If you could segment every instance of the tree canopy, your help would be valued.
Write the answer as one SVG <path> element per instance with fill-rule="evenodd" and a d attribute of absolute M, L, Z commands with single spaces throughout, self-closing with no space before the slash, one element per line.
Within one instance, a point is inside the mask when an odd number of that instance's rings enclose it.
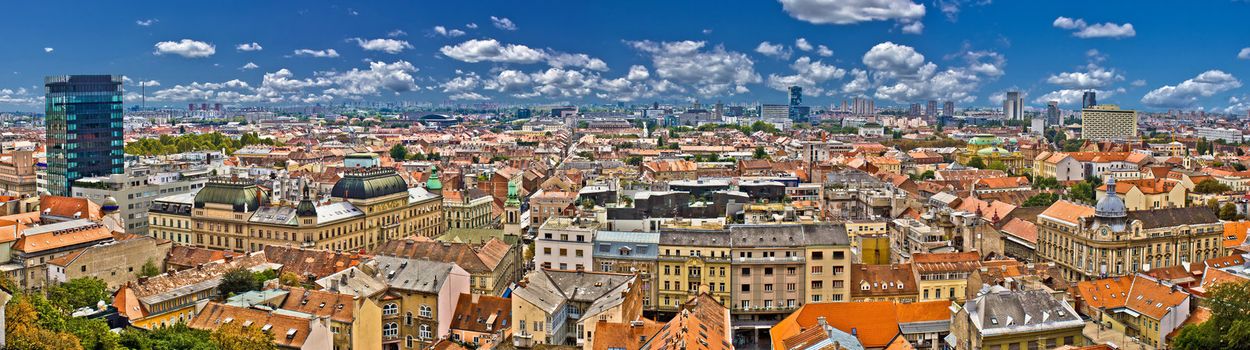
<path fill-rule="evenodd" d="M 110 294 L 107 289 L 107 284 L 102 280 L 96 277 L 81 277 L 50 287 L 47 292 L 49 300 L 55 304 L 68 308 L 68 310 L 75 310 L 80 308 L 89 306 L 94 307 L 98 302 L 103 300 L 107 302 L 110 298 Z"/>
<path fill-rule="evenodd" d="M 220 295 L 225 296 L 235 295 L 251 291 L 261 289 L 261 283 L 257 281 L 252 272 L 244 268 L 236 268 L 226 272 L 223 276 L 222 280 L 218 288 Z"/>
<path fill-rule="evenodd" d="M 1207 302 L 1203 303 L 1211 309 L 1211 317 L 1204 323 L 1186 326 L 1180 329 L 1180 333 L 1172 341 L 1173 348 L 1179 350 L 1220 349 L 1250 349 L 1250 281 L 1220 283 L 1210 289 Z"/>
<path fill-rule="evenodd" d="M 1231 190 L 1230 187 L 1212 179 L 1208 179 L 1202 181 L 1195 186 L 1194 191 L 1195 193 L 1204 194 L 1214 194 L 1226 192 Z"/>
<path fill-rule="evenodd" d="M 280 146 L 282 144 L 272 139 L 261 138 L 255 133 L 245 133 L 237 140 L 223 134 L 215 132 L 206 134 L 184 134 L 175 136 L 163 135 L 158 138 L 144 138 L 125 144 L 125 153 L 134 155 L 151 156 L 172 154 L 196 151 L 207 151 L 224 150 L 228 155 L 242 147 L 259 144 L 264 145 Z"/>

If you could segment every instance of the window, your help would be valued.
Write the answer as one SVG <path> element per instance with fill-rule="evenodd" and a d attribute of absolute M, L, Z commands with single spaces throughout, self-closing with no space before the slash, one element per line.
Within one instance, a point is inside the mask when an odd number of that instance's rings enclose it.
<path fill-rule="evenodd" d="M 750 292 L 750 284 L 742 284 L 741 287 L 741 291 L 744 292 Z"/>
<path fill-rule="evenodd" d="M 393 322 L 384 325 L 383 330 L 383 337 L 394 337 L 398 335 L 398 324 Z"/>
<path fill-rule="evenodd" d="M 814 290 L 818 290 L 823 288 L 823 281 L 816 280 L 818 281 L 812 281 L 811 284 L 811 288 Z"/>
<path fill-rule="evenodd" d="M 749 268 L 742 268 L 741 273 L 742 276 L 750 276 L 751 269 Z"/>
<path fill-rule="evenodd" d="M 811 269 L 811 274 L 814 275 L 821 275 L 823 272 L 823 266 L 812 266 Z"/>
<path fill-rule="evenodd" d="M 411 348 L 414 347 L 414 340 L 412 336 L 407 336 L 406 335 L 405 344 L 407 348 Z"/>
<path fill-rule="evenodd" d="M 811 259 L 814 260 L 822 260 L 823 258 L 823 252 L 816 251 L 818 252 L 812 252 L 812 256 Z"/>
<path fill-rule="evenodd" d="M 422 339 L 428 339 L 432 338 L 432 334 L 430 330 L 430 328 L 428 324 L 422 324 L 420 327 L 419 333 L 419 337 Z"/>
<path fill-rule="evenodd" d="M 773 273 L 773 268 L 769 267 L 765 267 L 767 268 L 764 268 L 764 275 L 769 276 L 771 276 Z"/>
<path fill-rule="evenodd" d="M 397 315 L 398 313 L 398 308 L 397 304 L 391 303 L 383 306 L 382 311 L 383 311 L 383 315 Z"/>
<path fill-rule="evenodd" d="M 772 292 L 773 290 L 773 285 L 771 284 L 765 284 L 764 287 L 764 291 L 767 292 Z"/>
<path fill-rule="evenodd" d="M 419 308 L 419 313 L 420 317 L 425 318 L 432 318 L 432 308 L 426 305 L 421 305 Z"/>
<path fill-rule="evenodd" d="M 411 326 L 413 317 L 411 312 L 406 312 L 405 315 L 405 320 L 404 324 L 407 326 Z"/>

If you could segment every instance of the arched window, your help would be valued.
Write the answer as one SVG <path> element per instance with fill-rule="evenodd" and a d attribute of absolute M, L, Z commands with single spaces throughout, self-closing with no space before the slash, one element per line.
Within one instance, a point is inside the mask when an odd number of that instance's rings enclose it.
<path fill-rule="evenodd" d="M 384 337 L 396 337 L 398 334 L 398 325 L 393 322 L 384 325 L 382 333 Z"/>
<path fill-rule="evenodd" d="M 427 318 L 432 318 L 432 308 L 426 305 L 421 305 L 419 309 L 420 317 Z"/>
<path fill-rule="evenodd" d="M 432 333 L 431 333 L 429 325 L 423 323 L 420 327 L 419 333 L 419 337 L 423 339 L 428 339 L 432 338 Z"/>
<path fill-rule="evenodd" d="M 413 316 L 411 312 L 406 312 L 405 315 L 405 325 L 407 326 L 411 326 L 412 324 L 412 322 Z"/>
<path fill-rule="evenodd" d="M 413 337 L 409 335 L 410 336 L 406 336 L 405 343 L 407 348 L 413 348 L 414 346 L 414 339 Z"/>
<path fill-rule="evenodd" d="M 394 315 L 398 314 L 398 308 L 397 304 L 391 303 L 383 306 L 382 311 L 383 311 L 383 315 Z"/>

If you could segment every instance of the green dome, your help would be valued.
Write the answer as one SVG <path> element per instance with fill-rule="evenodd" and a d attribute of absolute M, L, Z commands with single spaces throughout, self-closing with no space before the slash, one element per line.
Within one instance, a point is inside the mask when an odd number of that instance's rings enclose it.
<path fill-rule="evenodd" d="M 437 167 L 431 167 L 431 174 L 426 183 L 426 189 L 431 191 L 440 190 L 442 189 L 441 181 L 438 176 L 438 171 Z"/>
<path fill-rule="evenodd" d="M 351 199 L 369 199 L 393 194 L 406 192 L 408 187 L 406 182 L 392 169 L 385 168 L 381 169 L 353 170 L 347 172 L 334 186 L 331 191 L 331 196 L 338 198 Z"/>
<path fill-rule="evenodd" d="M 982 135 L 977 135 L 970 140 L 969 143 L 970 145 L 985 146 L 995 145 L 1001 142 L 996 137 L 992 135 L 980 134 Z"/>
<path fill-rule="evenodd" d="M 989 147 L 977 151 L 977 155 L 982 156 L 988 156 L 997 154 L 999 156 L 1010 156 L 1011 152 L 1005 149 L 997 147 Z"/>
<path fill-rule="evenodd" d="M 204 208 L 207 203 L 231 205 L 233 211 L 240 212 L 248 212 L 253 211 L 260 207 L 262 203 L 267 203 L 266 194 L 263 190 L 250 181 L 234 179 L 214 179 L 206 184 L 194 197 L 194 208 Z"/>

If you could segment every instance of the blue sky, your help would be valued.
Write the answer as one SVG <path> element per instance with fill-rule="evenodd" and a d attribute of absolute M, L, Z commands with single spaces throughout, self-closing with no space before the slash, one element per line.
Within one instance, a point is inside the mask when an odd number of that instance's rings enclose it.
<path fill-rule="evenodd" d="M 40 110 L 42 76 L 56 74 L 93 73 L 123 74 L 130 78 L 127 101 L 137 101 L 138 83 L 146 80 L 148 105 L 184 105 L 188 102 L 220 102 L 230 105 L 279 104 L 349 101 L 490 101 L 499 103 L 705 101 L 781 103 L 786 85 L 805 86 L 807 105 L 827 105 L 857 96 L 873 97 L 881 105 L 953 100 L 960 106 L 998 106 L 1003 91 L 1021 90 L 1033 107 L 1054 99 L 1069 107 L 1079 104 L 1080 90 L 1099 90 L 1099 101 L 1148 110 L 1195 109 L 1244 113 L 1250 106 L 1243 80 L 1250 76 L 1250 42 L 1250 1 L 1206 1 L 1181 7 L 1169 2 L 1115 1 L 863 0 L 693 1 L 312 1 L 110 2 L 7 2 L 0 29 L 7 34 L 0 60 L 0 110 Z"/>

